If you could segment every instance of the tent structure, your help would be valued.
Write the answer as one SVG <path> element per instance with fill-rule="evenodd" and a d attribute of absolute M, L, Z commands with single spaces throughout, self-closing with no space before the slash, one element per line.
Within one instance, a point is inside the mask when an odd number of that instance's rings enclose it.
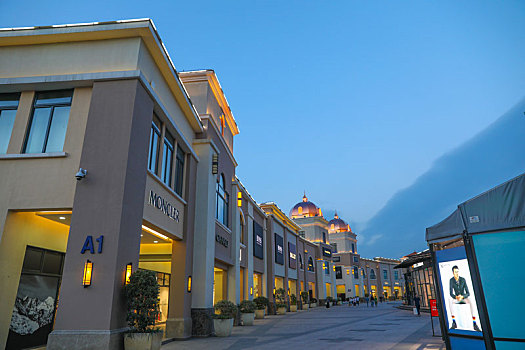
<path fill-rule="evenodd" d="M 457 209 L 448 217 L 437 224 L 426 229 L 426 239 L 428 243 L 432 243 L 462 235 L 465 231 L 471 234 L 509 229 L 514 228 L 525 227 L 525 173 L 481 194 L 459 205 Z"/>

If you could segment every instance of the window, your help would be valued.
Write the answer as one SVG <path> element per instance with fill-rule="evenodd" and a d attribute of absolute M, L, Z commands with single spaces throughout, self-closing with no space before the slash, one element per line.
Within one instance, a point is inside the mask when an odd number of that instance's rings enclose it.
<path fill-rule="evenodd" d="M 398 271 L 394 271 L 394 276 L 395 280 L 398 280 L 399 278 Z"/>
<path fill-rule="evenodd" d="M 161 131 L 160 133 L 161 128 L 161 124 L 159 120 L 156 115 L 153 115 L 152 125 L 150 135 L 149 153 L 148 164 L 148 169 L 153 173 L 157 174 L 157 167 L 159 152 L 160 141 Z"/>
<path fill-rule="evenodd" d="M 166 131 L 164 139 L 163 152 L 162 169 L 161 178 L 164 183 L 170 187 L 171 187 L 172 183 L 173 153 L 174 155 L 174 138 L 170 135 L 168 131 Z"/>
<path fill-rule="evenodd" d="M 388 279 L 388 271 L 387 270 L 383 270 L 383 277 L 385 280 Z"/>
<path fill-rule="evenodd" d="M 18 92 L 13 94 L 0 94 L 0 154 L 6 154 L 9 143 L 10 139 L 18 106 L 20 95 Z"/>
<path fill-rule="evenodd" d="M 370 271 L 370 279 L 376 279 L 375 271 L 376 270 L 372 269 Z"/>
<path fill-rule="evenodd" d="M 308 271 L 313 272 L 315 271 L 312 257 L 309 257 L 308 260 Z"/>
<path fill-rule="evenodd" d="M 325 275 L 329 275 L 330 273 L 330 267 L 328 262 L 327 261 L 323 261 L 323 269 L 325 273 Z"/>
<path fill-rule="evenodd" d="M 301 215 L 302 215 L 303 209 L 300 205 L 298 208 L 298 214 Z"/>
<path fill-rule="evenodd" d="M 358 256 L 353 256 L 353 259 L 354 263 L 359 263 L 359 259 Z"/>
<path fill-rule="evenodd" d="M 337 243 L 333 243 L 331 244 L 334 250 L 334 251 L 332 252 L 337 253 Z"/>
<path fill-rule="evenodd" d="M 326 243 L 326 233 L 324 232 L 322 232 L 322 235 L 323 243 L 327 244 Z"/>
<path fill-rule="evenodd" d="M 353 269 L 353 273 L 354 279 L 359 279 L 359 273 L 358 268 L 354 266 Z"/>
<path fill-rule="evenodd" d="M 335 267 L 336 279 L 342 279 L 342 268 L 341 266 L 337 266 Z"/>
<path fill-rule="evenodd" d="M 352 253 L 355 253 L 355 247 L 354 243 L 351 244 L 352 248 Z"/>
<path fill-rule="evenodd" d="M 176 161 L 175 168 L 175 192 L 181 196 L 182 196 L 183 187 L 184 173 L 185 154 L 183 150 L 179 147 L 177 147 Z"/>
<path fill-rule="evenodd" d="M 304 266 L 302 256 L 303 255 L 299 254 L 299 259 L 300 269 L 303 270 L 304 270 Z"/>
<path fill-rule="evenodd" d="M 217 188 L 216 192 L 217 202 L 216 219 L 228 228 L 228 214 L 229 194 L 225 190 L 225 181 L 224 176 L 225 175 L 221 174 L 219 183 L 217 184 Z"/>
<path fill-rule="evenodd" d="M 33 113 L 29 126 L 24 149 L 24 153 L 36 153 L 59 152 L 63 150 L 73 92 L 72 90 L 67 90 L 63 91 L 59 91 L 43 92 L 37 93 L 34 104 Z"/>

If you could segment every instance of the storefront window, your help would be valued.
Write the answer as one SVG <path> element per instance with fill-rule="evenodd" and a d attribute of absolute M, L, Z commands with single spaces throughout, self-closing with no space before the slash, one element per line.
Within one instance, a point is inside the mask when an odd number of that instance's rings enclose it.
<path fill-rule="evenodd" d="M 19 92 L 15 94 L 0 94 L 0 154 L 6 154 L 11 135 L 18 106 L 20 96 Z"/>
<path fill-rule="evenodd" d="M 24 153 L 38 153 L 59 152 L 63 150 L 73 92 L 72 90 L 66 90 L 64 91 L 54 91 L 37 93 L 33 108 L 33 114 L 29 126 L 24 149 Z"/>

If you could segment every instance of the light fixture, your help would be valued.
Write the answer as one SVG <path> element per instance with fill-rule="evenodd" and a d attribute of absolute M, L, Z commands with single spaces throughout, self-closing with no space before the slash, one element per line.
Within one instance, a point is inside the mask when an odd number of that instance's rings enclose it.
<path fill-rule="evenodd" d="M 190 293 L 191 293 L 192 285 L 192 277 L 190 276 L 188 276 L 187 287 L 187 292 Z"/>
<path fill-rule="evenodd" d="M 83 285 L 84 287 L 88 287 L 91 285 L 93 268 L 93 263 L 88 259 L 85 264 L 84 266 L 83 281 Z"/>
<path fill-rule="evenodd" d="M 212 174 L 216 175 L 217 173 L 218 175 L 218 156 L 217 154 L 213 154 L 212 159 Z"/>
<path fill-rule="evenodd" d="M 149 233 L 150 233 L 164 240 L 171 241 L 172 241 L 172 239 L 150 228 L 144 225 L 142 225 L 142 229 Z"/>
<path fill-rule="evenodd" d="M 87 173 L 87 170 L 82 168 L 80 168 L 78 172 L 75 175 L 76 179 L 79 181 L 86 177 Z"/>
<path fill-rule="evenodd" d="M 238 207 L 241 207 L 242 205 L 242 194 L 240 191 L 237 193 L 237 197 L 238 201 L 237 203 Z"/>
<path fill-rule="evenodd" d="M 59 219 L 61 220 L 65 220 L 66 218 L 67 217 L 60 216 Z"/>
<path fill-rule="evenodd" d="M 335 264 L 333 267 L 333 270 L 335 273 L 336 269 Z"/>
<path fill-rule="evenodd" d="M 154 240 L 154 243 L 158 243 L 158 241 L 156 240 Z"/>
<path fill-rule="evenodd" d="M 291 293 L 290 289 L 288 289 L 288 290 L 288 294 L 290 297 Z"/>
<path fill-rule="evenodd" d="M 130 283 L 130 279 L 132 272 L 132 263 L 128 263 L 126 266 L 125 279 L 125 283 L 126 285 Z"/>
<path fill-rule="evenodd" d="M 276 288 L 274 288 L 273 291 L 273 295 L 277 294 L 276 293 Z"/>
<path fill-rule="evenodd" d="M 250 295 L 253 295 L 253 287 L 250 287 Z"/>

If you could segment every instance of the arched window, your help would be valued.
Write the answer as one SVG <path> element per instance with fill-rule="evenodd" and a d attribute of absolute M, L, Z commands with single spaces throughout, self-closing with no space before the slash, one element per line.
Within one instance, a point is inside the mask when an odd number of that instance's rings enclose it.
<path fill-rule="evenodd" d="M 370 271 L 370 278 L 372 279 L 376 279 L 375 271 L 376 270 L 372 269 Z"/>
<path fill-rule="evenodd" d="M 228 219 L 229 215 L 229 194 L 225 190 L 225 181 L 224 176 L 222 173 L 219 180 L 217 184 L 217 188 L 216 193 L 217 201 L 216 219 L 221 223 L 227 227 L 229 227 L 229 223 Z"/>
<path fill-rule="evenodd" d="M 309 257 L 308 260 L 308 271 L 314 272 L 315 270 L 314 271 L 314 266 L 312 257 Z"/>
<path fill-rule="evenodd" d="M 303 209 L 300 205 L 298 208 L 298 214 L 301 215 L 302 215 Z"/>

